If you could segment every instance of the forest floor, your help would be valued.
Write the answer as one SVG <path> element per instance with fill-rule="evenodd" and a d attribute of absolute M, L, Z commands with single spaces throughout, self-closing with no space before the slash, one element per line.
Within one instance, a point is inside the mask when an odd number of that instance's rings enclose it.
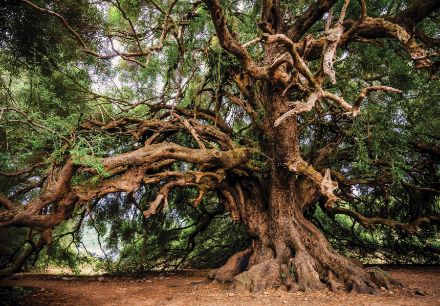
<path fill-rule="evenodd" d="M 89 306 L 100 305 L 180 305 L 184 306 L 201 305 L 324 305 L 329 306 L 338 305 L 440 305 L 440 266 L 400 266 L 396 267 L 380 267 L 397 280 L 406 284 L 405 288 L 395 288 L 388 290 L 383 290 L 377 295 L 370 295 L 340 292 L 334 293 L 326 290 L 314 292 L 301 292 L 291 293 L 280 290 L 267 290 L 259 293 L 241 292 L 235 292 L 229 289 L 227 285 L 212 283 L 207 277 L 209 271 L 187 271 L 169 275 L 151 275 L 141 279 L 137 279 L 125 277 L 67 276 L 40 274 L 20 274 L 0 282 L 0 305 L 85 305 Z"/>

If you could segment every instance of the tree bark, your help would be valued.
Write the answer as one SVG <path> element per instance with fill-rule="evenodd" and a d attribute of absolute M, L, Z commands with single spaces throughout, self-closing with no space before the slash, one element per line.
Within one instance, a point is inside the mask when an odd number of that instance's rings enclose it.
<path fill-rule="evenodd" d="M 294 184 L 293 178 L 286 181 L 276 177 L 271 179 L 269 198 L 265 200 L 257 184 L 242 183 L 243 187 L 237 187 L 239 198 L 241 192 L 245 199 L 244 204 L 239 209 L 242 219 L 252 239 L 252 244 L 250 248 L 235 255 L 221 268 L 215 272 L 215 279 L 222 282 L 231 282 L 233 288 L 241 290 L 259 291 L 268 288 L 278 287 L 293 291 L 323 290 L 327 285 L 331 290 L 343 289 L 363 293 L 376 293 L 379 287 L 387 287 L 398 284 L 379 271 L 368 271 L 364 269 L 355 262 L 335 252 L 325 237 L 310 221 L 306 220 L 301 209 L 302 204 L 295 188 L 288 188 Z"/>
<path fill-rule="evenodd" d="M 272 159 L 269 178 L 263 181 L 241 181 L 236 183 L 234 196 L 238 198 L 237 203 L 242 203 L 238 208 L 239 215 L 252 239 L 251 248 L 233 256 L 226 264 L 215 273 L 215 278 L 219 281 L 232 283 L 233 288 L 257 291 L 267 288 L 279 287 L 294 291 L 320 290 L 327 286 L 332 290 L 344 289 L 364 293 L 375 293 L 379 287 L 388 287 L 395 283 L 382 273 L 377 271 L 371 272 L 365 270 L 352 260 L 336 253 L 322 233 L 309 221 L 303 216 L 303 208 L 319 200 L 320 194 L 308 179 L 290 171 L 286 165 L 288 161 L 300 157 L 296 116 L 291 117 L 275 128 L 274 121 L 286 111 L 287 104 L 282 95 L 273 88 L 262 88 L 261 100 L 265 102 L 267 118 L 263 125 L 262 133 L 265 154 Z M 243 272 L 243 262 L 247 262 L 246 271 Z"/>

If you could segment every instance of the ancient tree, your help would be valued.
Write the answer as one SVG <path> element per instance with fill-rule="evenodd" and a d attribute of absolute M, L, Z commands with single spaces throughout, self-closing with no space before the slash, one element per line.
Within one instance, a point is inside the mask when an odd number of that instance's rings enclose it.
<path fill-rule="evenodd" d="M 83 25 L 62 3 L 22 0 L 15 9 L 45 18 L 58 27 L 82 61 L 97 65 L 109 65 L 116 60 L 132 79 L 126 81 L 134 88 L 154 74 L 156 80 L 128 93 L 109 89 L 98 93 L 96 87 L 83 86 L 83 94 L 89 98 L 90 109 L 79 111 L 70 131 L 43 124 L 13 101 L 2 106 L 0 114 L 7 125 L 19 124 L 33 130 L 51 134 L 60 142 L 54 158 L 54 147 L 34 158 L 27 158 L 28 167 L 2 172 L 3 177 L 34 177 L 24 188 L 7 190 L 1 196 L 0 227 L 27 227 L 37 234 L 32 247 L 20 256 L 8 273 L 16 271 L 30 253 L 50 242 L 52 229 L 71 216 L 73 212 L 113 193 L 135 194 L 143 188 L 156 188 L 155 198 L 142 213 L 147 218 L 166 208 L 169 194 L 175 189 L 190 188 L 197 192 L 191 205 L 203 205 L 203 197 L 216 197 L 223 202 L 232 219 L 243 223 L 253 242 L 249 248 L 233 256 L 214 276 L 220 281 L 233 283 L 235 287 L 255 290 L 282 286 L 294 291 L 325 288 L 372 292 L 390 282 L 384 275 L 366 270 L 335 251 L 320 230 L 304 216 L 310 206 L 318 206 L 329 216 L 346 215 L 362 226 L 387 226 L 411 233 L 428 224 L 440 221 L 439 215 L 427 214 L 403 222 L 382 216 L 366 216 L 351 208 L 360 192 L 359 186 L 388 186 L 391 180 L 384 169 L 367 177 L 352 166 L 356 135 L 348 131 L 362 117 L 367 100 L 386 102 L 407 98 L 405 89 L 389 86 L 392 81 L 380 67 L 369 75 L 338 66 L 342 62 L 350 62 L 353 56 L 366 56 L 355 51 L 370 48 L 388 48 L 411 69 L 421 74 L 426 81 L 435 82 L 438 65 L 438 29 L 419 26 L 428 18 L 436 20 L 440 2 L 424 0 L 404 1 L 397 5 L 363 0 L 323 0 L 294 3 L 278 0 L 248 1 L 146 1 L 142 3 L 122 1 L 83 2 L 81 6 L 94 7 L 103 24 Z M 422 139 L 412 141 L 411 150 L 429 156 L 433 180 L 438 180 L 439 145 Z M 100 156 L 93 156 L 93 143 L 86 144 L 91 134 L 118 138 L 107 143 Z M 424 180 L 406 186 L 436 196 L 438 185 L 424 185 Z M 373 166 L 388 169 L 386 163 L 370 156 L 368 160 Z M 87 153 L 78 149 L 80 143 L 88 149 Z M 357 85 L 348 90 L 349 79 Z M 17 193 L 28 195 L 18 201 Z"/>

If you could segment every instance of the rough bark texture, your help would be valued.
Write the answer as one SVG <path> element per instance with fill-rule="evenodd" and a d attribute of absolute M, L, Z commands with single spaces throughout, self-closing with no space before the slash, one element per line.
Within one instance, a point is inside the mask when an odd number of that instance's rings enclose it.
<path fill-rule="evenodd" d="M 276 88 L 263 85 L 258 92 L 263 94 L 259 97 L 268 111 L 261 130 L 262 136 L 266 140 L 263 150 L 272 160 L 270 174 L 267 180 L 258 182 L 240 181 L 236 183 L 236 197 L 243 199 L 238 209 L 240 216 L 253 240 L 247 270 L 241 273 L 240 264 L 243 260 L 243 256 L 248 254 L 249 249 L 234 255 L 228 263 L 217 271 L 215 278 L 222 282 L 231 282 L 234 289 L 258 291 L 268 288 L 279 287 L 294 291 L 320 290 L 327 286 L 332 290 L 344 289 L 364 293 L 374 293 L 381 287 L 388 288 L 393 281 L 380 273 L 367 271 L 351 260 L 336 253 L 322 233 L 309 221 L 303 216 L 303 208 L 319 199 L 319 192 L 312 186 L 304 186 L 313 182 L 309 180 L 301 181 L 285 165 L 300 156 L 296 115 L 289 117 L 275 127 L 275 121 L 288 110 L 286 100 Z M 265 53 L 268 58 L 273 58 L 271 53 L 276 51 L 269 47 Z"/>
<path fill-rule="evenodd" d="M 393 282 L 380 272 L 368 272 L 351 260 L 336 253 L 321 232 L 309 221 L 305 219 L 301 210 L 302 202 L 294 188 L 286 188 L 286 179 L 272 178 L 269 193 L 269 201 L 264 205 L 264 198 L 252 198 L 251 193 L 255 194 L 256 190 L 248 187 L 242 188 L 245 196 L 249 197 L 241 211 L 243 219 L 253 239 L 249 261 L 246 271 L 242 272 L 243 266 L 238 263 L 243 263 L 243 255 L 247 255 L 249 250 L 234 255 L 228 263 L 215 274 L 215 278 L 222 282 L 231 282 L 234 289 L 257 291 L 268 288 L 277 287 L 295 291 L 319 290 L 327 286 L 332 290 L 344 289 L 365 293 L 375 293 L 379 287 L 388 288 Z M 255 211 L 255 201 L 259 201 L 265 209 Z M 292 179 L 289 183 L 294 184 Z"/>

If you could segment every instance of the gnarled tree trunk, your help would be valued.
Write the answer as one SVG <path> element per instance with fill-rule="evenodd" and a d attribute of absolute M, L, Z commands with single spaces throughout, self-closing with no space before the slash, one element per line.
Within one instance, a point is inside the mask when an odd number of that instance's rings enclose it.
<path fill-rule="evenodd" d="M 309 221 L 303 216 L 301 197 L 297 192 L 294 179 L 278 176 L 271 179 L 269 192 L 266 200 L 261 191 L 261 187 L 256 183 L 242 183 L 242 187 L 237 188 L 239 197 L 241 192 L 245 198 L 243 207 L 239 208 L 240 214 L 252 239 L 252 244 L 250 248 L 235 255 L 221 268 L 216 271 L 215 278 L 222 282 L 232 282 L 235 289 L 242 289 L 257 291 L 267 288 L 278 287 L 294 291 L 298 289 L 302 291 L 324 289 L 327 285 L 331 290 L 344 289 L 358 292 L 373 293 L 381 286 L 388 288 L 390 284 L 397 284 L 378 271 L 366 271 L 355 262 L 335 252 L 323 234 Z"/>
<path fill-rule="evenodd" d="M 274 121 L 287 110 L 282 95 L 272 88 L 262 88 L 263 96 L 261 97 L 268 109 L 267 120 L 263 123 L 262 136 L 265 140 L 265 152 L 272 160 L 267 181 L 241 181 L 236 183 L 234 196 L 239 199 L 236 203 L 242 203 L 238 210 L 252 240 L 251 248 L 233 256 L 224 266 L 216 271 L 215 278 L 223 282 L 232 282 L 234 288 L 258 291 L 266 288 L 279 287 L 295 291 L 318 290 L 327 286 L 333 290 L 345 288 L 350 291 L 373 293 L 381 286 L 388 288 L 393 281 L 378 271 L 368 272 L 353 261 L 335 252 L 323 234 L 309 221 L 304 216 L 303 211 L 305 207 L 316 202 L 320 196 L 319 192 L 308 178 L 291 172 L 286 166 L 287 162 L 299 156 L 298 132 L 295 115 L 287 119 L 279 127 L 274 127 Z"/>

